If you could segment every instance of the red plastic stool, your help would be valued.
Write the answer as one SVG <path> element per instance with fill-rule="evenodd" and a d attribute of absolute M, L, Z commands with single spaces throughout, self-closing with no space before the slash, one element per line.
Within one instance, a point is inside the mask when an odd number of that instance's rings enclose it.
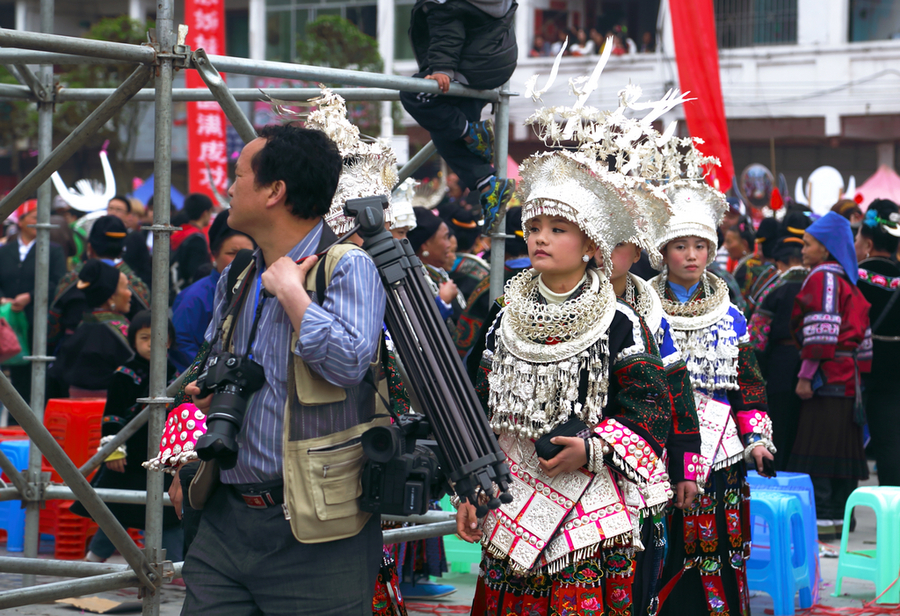
<path fill-rule="evenodd" d="M 99 398 L 93 399 L 49 399 L 44 414 L 44 424 L 76 466 L 80 466 L 89 460 L 98 449 L 102 433 L 102 418 L 106 399 Z M 62 483 L 62 478 L 49 464 L 44 457 L 42 470 L 51 472 L 51 482 Z"/>
<path fill-rule="evenodd" d="M 87 547 L 98 527 L 91 519 L 73 514 L 68 509 L 75 501 L 58 501 L 58 507 L 55 532 L 53 533 L 55 538 L 55 558 L 59 560 L 82 560 L 87 552 Z"/>

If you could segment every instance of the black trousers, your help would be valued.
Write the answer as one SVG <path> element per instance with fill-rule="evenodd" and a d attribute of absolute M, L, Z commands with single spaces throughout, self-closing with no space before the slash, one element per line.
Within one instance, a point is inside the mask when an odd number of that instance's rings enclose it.
<path fill-rule="evenodd" d="M 409 92 L 400 92 L 400 99 L 404 108 L 416 121 L 419 125 L 428 130 L 439 154 L 459 177 L 462 184 L 472 190 L 476 190 L 478 181 L 494 174 L 494 167 L 468 149 L 462 136 L 468 122 L 479 122 L 485 101 L 478 99 Z M 421 78 L 429 74 L 422 72 L 413 76 Z"/>
<path fill-rule="evenodd" d="M 814 491 L 816 504 L 816 515 L 818 519 L 842 520 L 844 516 L 845 505 L 850 495 L 857 487 L 859 483 L 857 479 L 811 476 Z"/>
<path fill-rule="evenodd" d="M 280 505 L 263 509 L 252 509 L 227 486 L 221 485 L 214 492 L 204 507 L 198 532 L 186 556 L 183 572 L 187 591 L 181 614 L 188 616 L 371 616 L 376 579 L 383 557 L 382 536 L 379 516 L 373 516 L 359 534 L 348 539 L 316 544 L 304 544 L 296 541 Z"/>
<path fill-rule="evenodd" d="M 792 346 L 776 344 L 769 349 L 766 365 L 766 392 L 769 405 L 768 414 L 773 424 L 773 438 L 777 451 L 775 455 L 775 467 L 777 471 L 786 471 L 797 434 L 802 400 L 796 395 L 797 375 L 800 364 L 799 350 Z"/>
<path fill-rule="evenodd" d="M 896 389 L 879 387 L 868 382 L 865 397 L 867 418 L 871 437 L 870 448 L 876 460 L 879 485 L 886 486 L 900 486 L 900 397 Z"/>

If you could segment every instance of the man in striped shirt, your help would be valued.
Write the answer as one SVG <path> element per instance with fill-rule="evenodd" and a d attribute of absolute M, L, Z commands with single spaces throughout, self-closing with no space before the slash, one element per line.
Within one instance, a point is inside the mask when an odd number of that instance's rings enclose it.
<path fill-rule="evenodd" d="M 283 502 L 283 473 L 282 458 L 285 404 L 291 403 L 290 441 L 303 440 L 334 434 L 365 422 L 374 414 L 374 390 L 364 378 L 378 352 L 386 298 L 377 270 L 369 257 L 360 250 L 349 251 L 336 265 L 322 301 L 304 288 L 305 278 L 317 258 L 296 261 L 316 253 L 343 164 L 336 145 L 319 131 L 287 126 L 267 126 L 259 137 L 245 146 L 236 165 L 236 178 L 228 193 L 232 199 L 228 225 L 251 236 L 258 245 L 255 270 L 243 308 L 235 321 L 233 354 L 249 356 L 264 368 L 266 383 L 250 398 L 238 438 L 239 448 L 236 467 L 221 471 L 221 484 L 206 501 L 197 537 L 191 545 L 184 568 L 187 592 L 182 614 L 251 615 L 370 614 L 376 576 L 383 552 L 379 518 L 375 515 L 354 537 L 321 543 L 301 543 L 294 538 Z M 288 381 L 294 355 L 304 361 L 314 376 L 346 390 L 345 401 L 302 407 Z M 217 353 L 222 342 L 214 339 L 226 302 L 227 269 L 217 285 L 213 318 L 205 336 Z M 192 385 L 187 389 L 201 410 L 208 408 L 210 398 L 196 399 L 199 389 Z M 263 301 L 257 332 L 249 349 L 254 315 Z M 275 297 L 266 301 L 263 290 Z"/>

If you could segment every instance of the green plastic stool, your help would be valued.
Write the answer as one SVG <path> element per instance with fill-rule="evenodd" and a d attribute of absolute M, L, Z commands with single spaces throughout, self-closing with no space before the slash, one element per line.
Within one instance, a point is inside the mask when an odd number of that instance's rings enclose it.
<path fill-rule="evenodd" d="M 460 539 L 454 535 L 446 535 L 444 538 L 444 548 L 449 570 L 458 573 L 478 573 L 482 555 L 481 545 L 478 543 L 471 544 Z M 450 503 L 449 496 L 445 496 L 441 501 L 441 506 L 444 511 L 455 511 Z"/>
<path fill-rule="evenodd" d="M 840 596 L 843 576 L 874 581 L 876 597 L 883 594 L 877 602 L 895 604 L 900 602 L 900 584 L 885 592 L 900 573 L 900 487 L 862 487 L 855 490 L 846 502 L 839 558 L 837 577 L 833 597 Z M 869 506 L 876 514 L 876 549 L 848 552 L 848 543 L 851 515 L 854 507 Z"/>

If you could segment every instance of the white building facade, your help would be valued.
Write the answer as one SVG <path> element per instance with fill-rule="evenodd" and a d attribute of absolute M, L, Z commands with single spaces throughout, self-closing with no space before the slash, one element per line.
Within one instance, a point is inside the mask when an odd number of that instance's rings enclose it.
<path fill-rule="evenodd" d="M 882 163 L 895 168 L 900 121 L 900 2 L 869 0 L 714 0 L 720 49 L 721 82 L 737 174 L 749 163 L 759 162 L 786 174 L 789 183 L 826 163 L 863 181 Z M 629 82 L 641 85 L 648 96 L 658 96 L 679 83 L 667 0 L 519 0 L 516 25 L 520 51 L 519 65 L 509 88 L 523 94 L 525 81 L 535 73 L 548 75 L 553 58 L 529 56 L 536 35 L 552 35 L 560 29 L 597 28 L 602 34 L 625 25 L 624 35 L 640 45 L 646 32 L 652 40 L 653 51 L 612 57 L 589 104 L 602 108 L 614 108 L 618 91 Z M 257 59 L 293 61 L 306 24 L 323 15 L 341 15 L 378 40 L 386 71 L 408 76 L 416 70 L 407 36 L 412 0 L 226 0 L 227 53 Z M 56 0 L 56 33 L 80 35 L 98 18 L 126 13 L 136 18 L 153 17 L 154 5 L 150 0 Z M 541 145 L 522 123 L 535 107 L 529 99 L 512 98 L 510 153 L 519 161 Z M 37 31 L 39 0 L 0 1 L 0 25 Z M 590 73 L 596 57 L 565 57 L 557 86 L 543 97 L 547 104 L 567 98 L 566 79 Z M 407 117 L 403 123 L 414 145 L 428 137 Z M 176 126 L 176 160 L 185 156 L 183 128 Z M 235 76 L 233 85 L 256 86 L 252 79 Z M 152 158 L 152 152 L 143 146 L 135 156 Z M 395 128 L 388 122 L 383 122 L 383 133 Z M 680 119 L 677 110 L 666 121 Z"/>

